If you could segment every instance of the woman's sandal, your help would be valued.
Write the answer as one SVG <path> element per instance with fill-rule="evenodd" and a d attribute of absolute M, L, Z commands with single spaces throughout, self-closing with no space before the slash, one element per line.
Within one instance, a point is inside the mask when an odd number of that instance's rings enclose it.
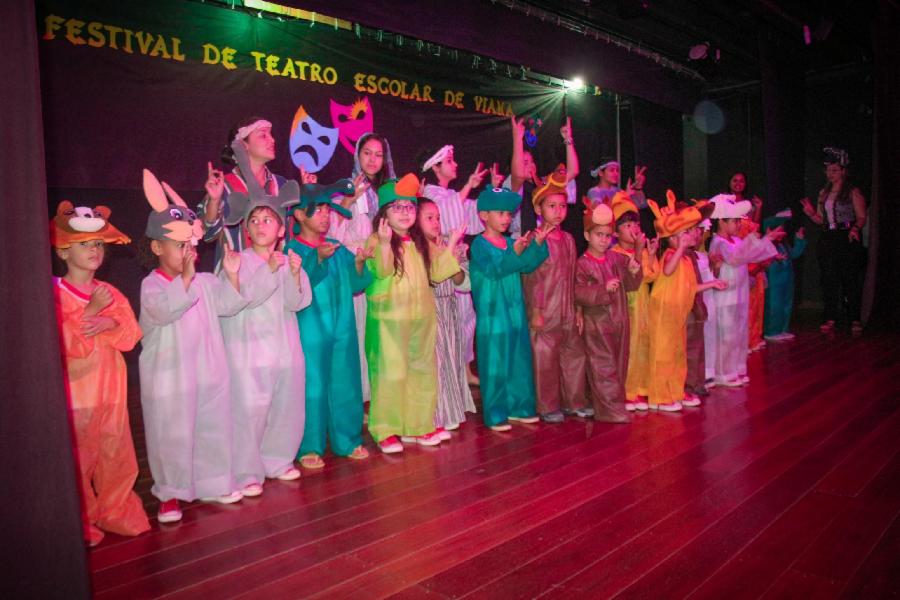
<path fill-rule="evenodd" d="M 357 460 L 365 459 L 369 457 L 369 453 L 367 449 L 362 446 L 357 446 L 348 456 L 349 458 Z"/>

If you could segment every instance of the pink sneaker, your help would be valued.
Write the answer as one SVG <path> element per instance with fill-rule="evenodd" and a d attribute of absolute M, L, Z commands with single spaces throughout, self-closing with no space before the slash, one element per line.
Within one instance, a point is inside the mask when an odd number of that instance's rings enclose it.
<path fill-rule="evenodd" d="M 441 434 L 437 431 L 435 431 L 424 435 L 418 436 L 415 439 L 416 443 L 423 446 L 436 446 L 440 444 L 441 440 Z"/>
<path fill-rule="evenodd" d="M 381 451 L 386 454 L 403 452 L 404 449 L 399 439 L 395 436 L 391 436 L 378 444 Z"/>
<path fill-rule="evenodd" d="M 435 431 L 441 441 L 447 441 L 452 439 L 452 436 L 449 431 L 442 427 L 438 427 Z"/>
<path fill-rule="evenodd" d="M 170 523 L 180 521 L 183 515 L 177 499 L 170 499 L 160 504 L 158 515 L 158 523 Z"/>

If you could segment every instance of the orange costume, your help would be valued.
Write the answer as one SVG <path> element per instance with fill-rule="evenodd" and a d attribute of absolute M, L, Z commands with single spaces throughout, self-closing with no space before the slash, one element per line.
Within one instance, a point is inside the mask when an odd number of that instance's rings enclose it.
<path fill-rule="evenodd" d="M 693 264 L 688 256 L 682 256 L 676 268 L 671 275 L 666 275 L 662 268 L 650 294 L 649 313 L 650 340 L 649 347 L 649 369 L 650 373 L 648 403 L 653 410 L 661 405 L 679 405 L 684 397 L 684 387 L 687 374 L 686 339 L 686 322 L 691 311 L 698 284 Z M 668 205 L 660 209 L 653 200 L 648 202 L 656 218 L 654 224 L 660 237 L 669 237 L 695 226 L 711 213 L 713 206 L 704 201 L 681 208 L 676 207 L 674 193 L 667 191 Z M 670 248 L 666 252 L 661 262 L 663 266 L 676 251 Z"/>
<path fill-rule="evenodd" d="M 763 328 L 765 297 L 765 290 L 767 286 L 766 270 L 769 262 L 761 263 L 752 263 L 748 265 L 748 269 L 751 283 L 749 299 L 748 334 L 748 350 L 752 350 L 763 343 Z M 758 233 L 760 229 L 759 225 L 750 219 L 746 218 L 741 220 L 738 235 L 742 240 L 752 233 Z"/>
<path fill-rule="evenodd" d="M 641 257 L 643 279 L 637 290 L 626 292 L 628 317 L 630 325 L 629 356 L 625 386 L 625 396 L 630 403 L 638 396 L 647 396 L 650 376 L 649 359 L 649 347 L 650 331 L 648 322 L 651 284 L 656 280 L 660 273 L 660 263 L 655 255 L 651 256 L 645 248 Z M 624 192 L 617 192 L 611 200 L 611 208 L 616 221 L 627 212 L 639 213 L 637 207 Z M 631 258 L 634 254 L 634 250 L 628 250 L 617 244 L 611 250 Z"/>
<path fill-rule="evenodd" d="M 150 529 L 140 498 L 132 490 L 138 471 L 127 411 L 127 369 L 121 352 L 131 350 L 141 338 L 141 331 L 127 299 L 111 285 L 94 280 L 95 285 L 106 287 L 112 294 L 113 301 L 98 313 L 117 322 L 116 328 L 87 337 L 82 330 L 82 317 L 91 297 L 62 279 L 57 279 L 54 286 L 71 420 L 75 435 L 75 451 L 79 470 L 82 501 L 82 518 L 85 538 L 92 545 L 99 543 L 105 530 L 123 535 L 137 535 Z M 62 202 L 51 225 L 51 241 L 56 248 L 67 248 L 82 241 L 101 240 L 107 243 L 126 243 L 130 240 L 107 222 L 109 210 L 102 206 L 94 209 L 75 208 L 68 202 Z"/>

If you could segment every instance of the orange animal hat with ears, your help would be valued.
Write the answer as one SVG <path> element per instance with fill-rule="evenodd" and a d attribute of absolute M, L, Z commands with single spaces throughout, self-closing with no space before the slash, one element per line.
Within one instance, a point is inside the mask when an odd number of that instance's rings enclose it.
<path fill-rule="evenodd" d="M 56 248 L 69 248 L 73 244 L 91 240 L 100 240 L 108 244 L 126 244 L 130 242 L 130 238 L 122 233 L 109 222 L 111 211 L 107 206 L 85 207 L 75 207 L 69 200 L 64 200 L 58 205 L 56 214 L 50 223 L 50 236 L 51 244 Z"/>
<path fill-rule="evenodd" d="M 639 210 L 636 204 L 631 199 L 630 195 L 624 191 L 618 191 L 613 196 L 610 202 L 610 207 L 612 210 L 614 218 L 618 221 L 624 213 L 632 212 L 639 215 Z"/>
<path fill-rule="evenodd" d="M 606 204 L 602 203 L 594 204 L 592 200 L 585 196 L 582 200 L 585 206 L 585 210 L 583 214 L 583 221 L 584 231 L 588 232 L 595 226 L 609 225 L 615 231 L 615 220 L 612 209 Z"/>
<path fill-rule="evenodd" d="M 567 193 L 566 187 L 567 183 L 565 178 L 553 173 L 547 179 L 546 183 L 535 190 L 532 195 L 532 202 L 535 207 L 539 206 L 543 199 L 551 195 L 560 194 L 566 197 Z"/>
<path fill-rule="evenodd" d="M 667 205 L 660 208 L 654 200 L 648 200 L 648 204 L 655 217 L 654 225 L 660 238 L 673 236 L 686 230 L 698 224 L 710 215 L 714 209 L 714 205 L 705 200 L 700 200 L 692 205 L 677 203 L 675 195 L 670 189 L 666 191 Z"/>

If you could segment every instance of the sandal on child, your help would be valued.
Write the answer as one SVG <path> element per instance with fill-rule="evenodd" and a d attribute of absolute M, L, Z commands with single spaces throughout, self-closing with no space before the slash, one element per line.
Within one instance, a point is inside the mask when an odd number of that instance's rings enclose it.
<path fill-rule="evenodd" d="M 325 463 L 323 459 L 318 455 L 314 453 L 310 453 L 303 456 L 300 461 L 301 466 L 307 469 L 320 469 L 324 467 Z"/>
<path fill-rule="evenodd" d="M 355 448 L 348 456 L 349 458 L 357 460 L 365 459 L 369 457 L 369 453 L 367 449 L 360 445 Z"/>

